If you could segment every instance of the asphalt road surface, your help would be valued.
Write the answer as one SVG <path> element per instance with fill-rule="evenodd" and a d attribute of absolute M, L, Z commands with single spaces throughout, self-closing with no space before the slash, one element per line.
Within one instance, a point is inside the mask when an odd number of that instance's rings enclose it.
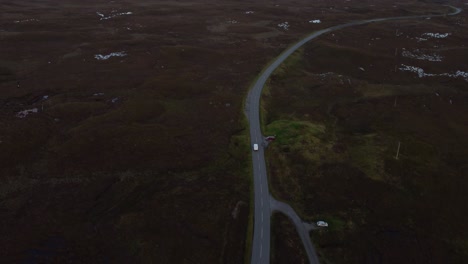
<path fill-rule="evenodd" d="M 264 137 L 261 132 L 259 113 L 259 108 L 261 93 L 266 81 L 277 67 L 296 50 L 309 41 L 325 33 L 352 26 L 360 25 L 368 23 L 392 20 L 409 19 L 445 16 L 445 15 L 421 15 L 417 16 L 381 18 L 367 20 L 357 21 L 335 26 L 314 32 L 298 42 L 279 55 L 260 75 L 251 89 L 246 100 L 246 112 L 250 125 L 250 136 L 252 145 L 256 143 L 259 144 L 259 151 L 252 151 L 253 172 L 254 180 L 254 229 L 252 249 L 251 264 L 266 264 L 270 262 L 270 218 L 271 214 L 270 195 L 268 187 L 268 182 L 264 157 Z M 293 209 L 288 205 L 279 205 L 275 204 L 275 209 L 284 213 L 293 221 L 300 236 L 304 244 L 310 263 L 319 263 L 318 259 L 310 239 L 308 232 Z M 451 7 L 455 10 L 447 15 L 455 15 L 461 12 L 460 8 Z"/>
<path fill-rule="evenodd" d="M 277 211 L 282 213 L 289 217 L 289 218 L 294 224 L 304 246 L 309 262 L 310 263 L 319 263 L 318 255 L 317 254 L 310 239 L 309 234 L 310 224 L 304 223 L 296 213 L 292 207 L 286 203 L 275 200 L 273 197 L 270 197 L 270 204 L 272 211 Z"/>

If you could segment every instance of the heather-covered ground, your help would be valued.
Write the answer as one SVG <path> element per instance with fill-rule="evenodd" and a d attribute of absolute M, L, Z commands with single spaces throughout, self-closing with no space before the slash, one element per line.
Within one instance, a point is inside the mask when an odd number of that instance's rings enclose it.
<path fill-rule="evenodd" d="M 249 143 L 242 106 L 249 84 L 267 62 L 289 45 L 312 31 L 356 19 L 416 14 L 441 11 L 432 5 L 414 1 L 405 4 L 380 1 L 371 1 L 358 4 L 344 1 L 217 2 L 213 1 L 171 2 L 137 1 L 21 1 L 1 1 L 0 39 L 0 201 L 2 260 L 6 263 L 193 263 L 242 263 L 248 254 L 250 186 Z M 388 76 L 388 67 L 374 70 L 367 64 L 356 66 L 352 58 L 375 60 L 380 58 L 393 68 L 395 44 L 372 39 L 374 51 L 361 48 L 372 38 L 394 35 L 396 28 L 413 39 L 426 32 L 452 33 L 442 42 L 445 58 L 450 58 L 453 68 L 430 63 L 412 65 L 413 59 L 402 57 L 403 47 L 414 54 L 419 46 L 399 45 L 398 65 L 419 66 L 428 73 L 451 72 L 463 64 L 465 16 L 455 18 L 395 23 L 386 28 L 372 25 L 325 36 L 321 42 L 306 47 L 299 61 L 308 63 L 302 70 L 316 82 L 321 79 L 313 74 L 331 71 L 350 77 L 353 90 L 366 95 L 365 100 L 386 100 L 392 105 L 398 85 L 410 85 L 427 97 L 404 96 L 408 91 L 398 92 L 398 111 L 413 113 L 423 100 L 434 100 L 424 104 L 441 111 L 440 121 L 445 115 L 462 120 L 461 112 L 464 82 L 449 79 L 436 90 L 430 80 L 421 85 L 413 73 L 401 72 L 382 82 L 380 95 L 372 97 L 377 76 Z M 332 119 L 325 112 L 306 110 L 314 127 L 353 129 L 351 125 L 326 126 L 330 120 L 342 120 L 345 113 L 367 120 L 351 103 L 337 105 L 330 110 L 336 117 Z M 318 89 L 325 94 L 316 105 L 327 109 L 333 91 L 347 98 L 348 91 L 338 85 L 341 80 L 327 80 Z M 405 161 L 411 150 L 416 151 L 425 139 L 414 136 L 416 147 L 404 140 L 402 131 L 387 142 L 402 141 L 400 163 L 388 163 L 396 169 Z M 330 212 L 304 208 L 300 211 L 312 217 L 329 215 L 341 219 L 330 205 Z M 278 113 L 294 117 L 279 106 L 298 93 L 291 91 L 272 104 Z M 327 246 L 327 239 L 336 239 L 325 233 L 319 244 L 325 256 L 341 256 Z M 455 120 L 450 122 L 452 130 L 463 135 L 464 123 Z M 350 59 L 347 65 L 337 57 L 326 54 L 342 54 Z M 433 119 L 421 119 L 416 113 L 413 119 L 431 125 Z M 445 234 L 448 226 L 429 223 Z M 430 99 L 427 91 L 438 91 L 440 97 Z M 438 152 L 429 152 L 427 159 L 439 159 Z M 445 138 L 435 127 L 429 135 Z M 452 159 L 454 163 L 463 161 L 461 152 Z M 385 85 L 391 85 L 391 96 L 380 96 L 387 93 Z M 305 193 L 326 197 L 310 188 Z M 430 211 L 447 217 L 453 217 L 447 212 Z M 268 110 L 270 120 L 275 120 L 274 111 Z M 387 131 L 386 123 L 382 123 L 379 131 Z M 452 109 L 444 104 L 453 98 Z M 465 240 L 453 241 L 462 248 Z M 296 205 L 301 205 L 294 197 L 288 197 Z M 425 165 L 426 158 L 414 161 Z M 457 172 L 443 175 L 456 178 Z M 449 188 L 452 181 L 441 181 Z M 351 164 L 360 164 L 368 160 L 358 160 Z M 320 56 L 311 53 L 318 48 Z M 297 82 L 312 83 L 301 78 Z M 366 67 L 363 73 L 356 67 Z M 444 150 L 454 149 L 449 144 Z M 368 148 L 375 149 L 374 142 Z"/>
<path fill-rule="evenodd" d="M 264 99 L 264 125 L 268 134 L 277 134 L 277 140 L 269 146 L 268 155 L 272 191 L 279 199 L 290 202 L 306 221 L 327 220 L 331 226 L 311 234 L 324 263 L 463 263 L 468 260 L 467 235 L 468 208 L 465 202 L 468 183 L 466 176 L 468 99 L 467 48 L 468 27 L 465 12 L 458 16 L 378 23 L 349 28 L 326 35 L 297 51 L 273 76 Z M 399 143 L 400 149 L 396 158 Z"/>

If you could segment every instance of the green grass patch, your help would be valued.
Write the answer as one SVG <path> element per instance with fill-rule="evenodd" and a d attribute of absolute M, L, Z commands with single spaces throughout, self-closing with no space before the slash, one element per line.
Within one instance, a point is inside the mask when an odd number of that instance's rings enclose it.
<path fill-rule="evenodd" d="M 303 69 L 305 61 L 303 59 L 304 52 L 304 48 L 300 48 L 294 52 L 273 72 L 271 77 L 275 79 L 280 79 L 285 77 L 288 76 L 294 75 L 294 73 L 301 69 Z"/>
<path fill-rule="evenodd" d="M 437 150 L 434 145 L 428 143 L 417 139 L 412 137 L 407 137 L 402 141 L 400 151 L 400 158 L 409 160 L 415 165 L 420 168 L 428 168 L 435 169 L 439 166 L 440 162 L 440 158 Z"/>
<path fill-rule="evenodd" d="M 269 135 L 276 135 L 277 139 L 268 146 L 267 156 L 270 179 L 270 187 L 271 191 L 276 198 L 290 203 L 299 214 L 303 215 L 304 207 L 302 200 L 306 194 L 304 192 L 303 181 L 310 177 L 316 177 L 313 172 L 325 156 L 333 160 L 338 157 L 332 150 L 332 143 L 324 140 L 326 129 L 324 125 L 307 121 L 289 120 L 278 120 L 268 125 L 266 129 Z"/>
<path fill-rule="evenodd" d="M 351 163 L 362 171 L 369 177 L 375 180 L 384 180 L 384 163 L 383 156 L 386 148 L 378 144 L 378 139 L 376 134 L 371 134 L 367 135 L 358 137 L 352 145 L 349 150 L 349 159 Z"/>
<path fill-rule="evenodd" d="M 319 215 L 315 216 L 317 221 L 323 221 L 327 222 L 329 226 L 325 229 L 328 231 L 333 232 L 340 232 L 344 231 L 347 227 L 347 222 L 343 219 L 335 215 L 331 215 L 327 214 L 328 215 Z"/>
<path fill-rule="evenodd" d="M 325 130 L 325 126 L 320 124 L 316 124 L 306 121 L 297 121 L 283 120 L 279 120 L 271 123 L 267 125 L 266 130 L 266 134 L 271 135 L 276 135 L 275 143 L 281 145 L 297 145 L 297 142 L 311 141 L 315 142 L 322 137 Z"/>

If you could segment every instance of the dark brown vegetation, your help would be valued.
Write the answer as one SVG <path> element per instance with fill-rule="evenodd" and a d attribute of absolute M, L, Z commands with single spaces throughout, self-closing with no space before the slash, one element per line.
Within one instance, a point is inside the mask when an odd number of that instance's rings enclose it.
<path fill-rule="evenodd" d="M 288 217 L 282 214 L 276 213 L 272 215 L 271 224 L 271 263 L 276 264 L 282 264 L 295 263 L 299 264 L 304 263 L 308 263 L 308 259 L 305 251 L 301 241 L 293 224 Z"/>
<path fill-rule="evenodd" d="M 312 234 L 323 263 L 466 263 L 468 259 L 468 208 L 466 203 L 468 186 L 466 161 L 468 142 L 468 99 L 467 80 L 463 78 L 435 77 L 419 78 L 417 73 L 404 72 L 398 69 L 402 64 L 420 67 L 427 73 L 451 73 L 468 70 L 466 45 L 468 36 L 467 13 L 455 17 L 385 22 L 345 29 L 324 36 L 295 53 L 273 76 L 264 100 L 265 116 L 264 124 L 268 134 L 277 134 L 277 139 L 269 148 L 268 155 L 272 189 L 277 198 L 290 202 L 305 220 L 327 220 L 331 226 Z M 426 54 L 439 54 L 444 58 L 439 62 L 403 57 L 403 49 L 411 51 L 418 49 Z M 416 38 L 427 32 L 450 33 L 449 37 L 418 42 Z M 399 141 L 401 144 L 399 158 L 395 159 Z"/>
<path fill-rule="evenodd" d="M 208 28 L 213 24 L 226 23 L 225 14 L 212 5 L 184 3 L 115 3 L 88 1 L 65 2 L 2 1 L 0 81 L 0 158 L 1 258 L 3 263 L 65 263 L 189 263 L 239 263 L 243 262 L 249 209 L 249 182 L 248 147 L 242 110 L 242 101 L 250 80 L 269 57 L 252 57 L 243 48 L 255 49 L 255 42 L 239 43 L 230 32 L 213 33 Z M 127 56 L 98 61 L 93 55 L 125 51 Z M 100 20 L 97 11 L 107 15 L 132 11 L 132 15 L 117 16 L 107 20 Z M 39 111 L 20 118 L 15 115 L 20 111 L 35 108 Z M 243 14 L 226 5 L 226 12 Z"/>
<path fill-rule="evenodd" d="M 246 242 L 249 189 L 248 140 L 241 105 L 249 84 L 266 62 L 276 55 L 286 46 L 313 30 L 355 19 L 401 15 L 413 12 L 416 2 L 392 8 L 393 2 L 371 7 L 370 2 L 350 9 L 340 1 L 297 2 L 283 1 L 268 3 L 201 1 L 194 2 L 114 1 L 53 1 L 5 0 L 0 3 L 2 14 L 0 18 L 0 114 L 0 237 L 2 263 L 152 263 L 243 263 Z M 127 56 L 98 61 L 93 55 L 124 51 Z M 39 111 L 22 118 L 16 117 L 17 112 L 35 108 Z M 277 24 L 288 20 L 291 26 L 289 31 L 279 30 Z M 107 16 L 128 12 L 133 13 L 101 20 L 97 12 Z M 323 19 L 323 24 L 308 24 L 309 19 Z M 256 12 L 250 16 L 245 14 L 249 9 Z"/>

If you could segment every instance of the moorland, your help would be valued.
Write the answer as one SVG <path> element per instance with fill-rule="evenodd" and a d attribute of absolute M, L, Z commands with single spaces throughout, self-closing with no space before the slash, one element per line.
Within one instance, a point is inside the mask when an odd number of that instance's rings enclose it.
<path fill-rule="evenodd" d="M 467 231 L 465 224 L 468 219 L 465 190 L 468 186 L 466 160 L 467 154 L 467 81 L 467 35 L 466 13 L 457 17 L 443 17 L 427 19 L 394 21 L 370 24 L 336 31 L 306 45 L 291 56 L 272 76 L 263 99 L 264 105 L 263 121 L 266 134 L 278 136 L 267 152 L 272 192 L 278 199 L 289 202 L 304 219 L 309 221 L 326 220 L 330 228 L 314 231 L 310 234 L 324 263 L 464 263 L 468 260 Z M 283 247 L 283 253 L 295 258 L 302 249 L 292 238 L 288 247 Z M 286 233 L 289 227 L 278 219 L 276 232 Z M 285 257 L 277 252 L 277 260 Z"/>
<path fill-rule="evenodd" d="M 243 111 L 243 102 L 251 83 L 266 64 L 289 45 L 315 30 L 359 19 L 441 12 L 441 5 L 419 1 L 367 1 L 356 3 L 345 1 L 282 1 L 260 2 L 238 1 L 86 1 L 71 0 L 59 1 L 5 0 L 0 3 L 0 171 L 0 238 L 2 263 L 243 263 L 249 256 L 251 229 L 251 175 L 247 126 Z M 451 255 L 454 261 L 466 255 L 466 245 L 462 196 L 467 183 L 463 179 L 466 138 L 466 83 L 458 78 L 417 78 L 414 73 L 398 71 L 402 64 L 422 67 L 430 74 L 466 69 L 466 14 L 458 17 L 373 24 L 328 35 L 297 52 L 272 79 L 264 103 L 265 131 L 278 133 L 279 137 L 269 150 L 272 189 L 277 197 L 289 201 L 305 220 L 325 219 L 331 223 L 331 228 L 312 235 L 323 259 L 339 263 L 361 262 L 368 257 L 385 258 L 404 247 L 399 256 L 415 256 L 416 260 Z M 439 53 L 445 58 L 442 62 L 415 61 L 403 56 L 403 48 L 414 54 L 417 48 Z M 300 249 L 290 225 L 280 216 L 273 227 L 286 226 L 274 237 L 295 243 L 292 249 Z M 416 38 L 427 32 L 451 33 L 448 38 L 418 43 Z M 274 252 L 295 252 L 280 242 Z M 401 145 L 399 160 L 393 159 L 398 141 Z M 322 23 L 309 23 L 318 18 Z M 287 21 L 288 27 L 277 26 Z"/>

